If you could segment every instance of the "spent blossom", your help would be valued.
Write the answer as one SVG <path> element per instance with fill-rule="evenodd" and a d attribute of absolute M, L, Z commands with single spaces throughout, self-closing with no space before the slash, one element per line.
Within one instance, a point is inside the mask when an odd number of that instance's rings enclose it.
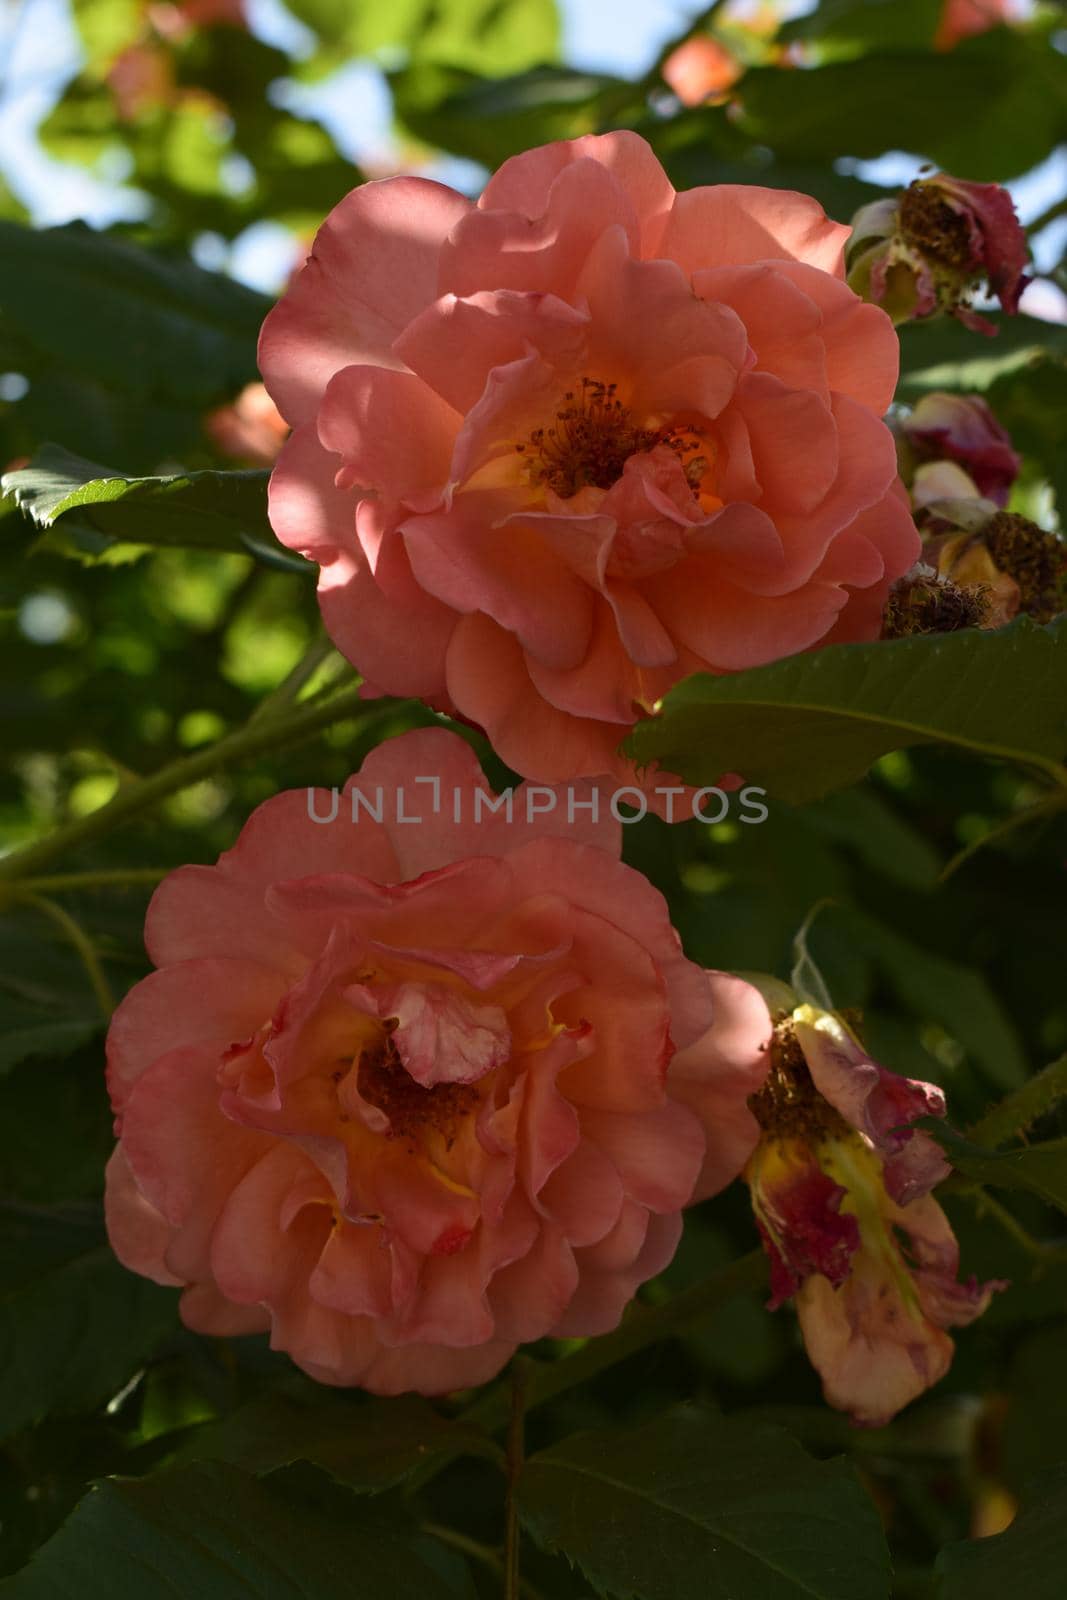
<path fill-rule="evenodd" d="M 934 391 L 923 396 L 912 410 L 895 424 L 898 440 L 904 445 L 904 474 L 907 481 L 915 468 L 932 463 L 956 463 L 972 482 L 978 495 L 1005 507 L 1022 464 L 1009 435 L 982 396 Z"/>
<path fill-rule="evenodd" d="M 874 1063 L 843 1016 L 805 1003 L 779 1013 L 773 1027 L 768 1078 L 750 1102 L 763 1134 L 744 1172 L 771 1272 L 771 1310 L 793 1300 L 808 1355 L 821 1376 L 826 1400 L 864 1425 L 880 1425 L 942 1377 L 951 1363 L 954 1345 L 946 1329 L 972 1322 L 986 1307 L 998 1283 L 958 1282 L 959 1251 L 949 1223 L 930 1191 L 950 1170 L 939 1146 L 926 1131 L 912 1126 L 919 1117 L 945 1116 L 944 1096 L 936 1086 L 900 1076 Z"/>
<path fill-rule="evenodd" d="M 883 307 L 897 324 L 938 314 L 951 315 L 975 331 L 992 336 L 997 328 L 971 308 L 971 293 L 985 282 L 1006 313 L 1015 315 L 1026 278 L 1027 243 L 1008 191 L 996 184 L 975 183 L 939 174 L 914 180 L 901 195 L 871 202 L 856 213 L 846 254 L 849 284 L 864 298 Z"/>

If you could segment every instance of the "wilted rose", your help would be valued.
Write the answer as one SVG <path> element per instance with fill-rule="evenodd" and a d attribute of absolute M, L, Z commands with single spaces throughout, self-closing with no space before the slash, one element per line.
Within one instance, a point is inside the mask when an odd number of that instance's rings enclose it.
<path fill-rule="evenodd" d="M 896 324 L 941 313 L 951 315 L 975 331 L 992 335 L 997 328 L 970 308 L 971 292 L 985 281 L 1007 314 L 1015 314 L 1026 279 L 1027 242 L 1008 191 L 996 184 L 975 183 L 940 174 L 916 180 L 899 196 L 871 202 L 856 214 L 846 255 L 849 284 L 866 299 L 885 308 Z"/>
<path fill-rule="evenodd" d="M 934 391 L 923 396 L 910 413 L 897 422 L 898 437 L 904 441 L 913 464 L 953 462 L 964 470 L 979 494 L 1005 507 L 1021 467 L 1021 458 L 1013 448 L 1010 436 L 981 396 Z"/>
<path fill-rule="evenodd" d="M 945 1374 L 951 1362 L 954 1344 L 945 1329 L 971 1322 L 985 1309 L 998 1283 L 958 1282 L 959 1251 L 949 1222 L 929 1191 L 950 1169 L 931 1135 L 911 1126 L 919 1116 L 944 1116 L 944 1097 L 936 1086 L 902 1077 L 874 1063 L 842 1016 L 802 1003 L 780 1017 L 773 1031 L 768 1079 L 752 1103 L 764 1134 L 745 1171 L 771 1271 L 772 1309 L 794 1299 L 807 1353 L 821 1376 L 827 1401 L 866 1425 L 880 1425 Z"/>

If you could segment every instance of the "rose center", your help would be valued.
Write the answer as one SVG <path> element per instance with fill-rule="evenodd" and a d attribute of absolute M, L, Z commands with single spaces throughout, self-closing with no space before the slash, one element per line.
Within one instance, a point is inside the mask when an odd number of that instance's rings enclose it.
<path fill-rule="evenodd" d="M 699 481 L 703 463 L 693 457 L 699 446 L 690 435 L 667 428 L 640 427 L 617 396 L 617 384 L 582 376 L 576 389 L 567 391 L 551 425 L 537 429 L 514 448 L 527 462 L 531 483 L 551 489 L 559 498 L 570 498 L 587 486 L 607 490 L 619 480 L 630 457 L 663 444 L 675 451 L 683 461 L 691 486 Z"/>
<path fill-rule="evenodd" d="M 841 1116 L 818 1091 L 813 1081 L 791 1019 L 787 1016 L 775 1026 L 770 1047 L 771 1064 L 766 1079 L 758 1092 L 749 1098 L 748 1105 L 763 1131 L 776 1138 L 799 1138 L 811 1144 L 830 1134 L 850 1131 Z"/>
<path fill-rule="evenodd" d="M 915 181 L 904 193 L 900 207 L 901 228 L 907 241 L 921 251 L 950 267 L 965 270 L 973 265 L 973 246 L 970 228 L 966 218 L 945 201 L 935 187 Z"/>
<path fill-rule="evenodd" d="M 363 1099 L 386 1115 L 390 1124 L 390 1136 L 406 1139 L 431 1131 L 443 1137 L 446 1149 L 450 1149 L 458 1134 L 462 1120 L 477 1106 L 480 1096 L 475 1085 L 441 1081 L 427 1087 L 418 1083 L 405 1068 L 392 1038 L 387 1033 L 378 1044 L 362 1051 L 357 1073 L 357 1088 Z"/>

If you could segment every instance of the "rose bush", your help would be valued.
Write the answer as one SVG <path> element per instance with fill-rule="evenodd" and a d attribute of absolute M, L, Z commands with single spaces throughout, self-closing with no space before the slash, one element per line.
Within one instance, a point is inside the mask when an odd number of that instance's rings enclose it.
<path fill-rule="evenodd" d="M 380 1391 L 445 1391 L 492 1377 L 521 1341 L 613 1328 L 636 1288 L 670 1261 L 681 1231 L 681 1207 L 718 1189 L 741 1171 L 759 1131 L 744 1101 L 766 1072 L 765 1039 L 738 1029 L 730 979 L 716 1019 L 708 978 L 683 956 L 660 893 L 618 860 L 618 823 L 593 821 L 576 791 L 571 822 L 562 809 L 525 822 L 521 789 L 512 818 L 482 806 L 491 796 L 472 752 L 454 733 L 413 731 L 374 750 L 329 823 L 330 795 L 289 791 L 261 805 L 216 867 L 182 867 L 159 887 L 148 915 L 147 945 L 158 970 L 133 989 L 114 1017 L 108 1040 L 108 1078 L 120 1141 L 108 1169 L 107 1216 L 112 1245 L 126 1265 L 163 1283 L 183 1286 L 182 1317 L 191 1328 L 218 1336 L 262 1329 L 316 1379 Z M 420 775 L 439 782 L 437 813 L 409 827 L 418 797 Z"/>
<path fill-rule="evenodd" d="M 267 388 L 294 431 L 271 478 L 270 515 L 279 540 L 319 562 L 321 611 L 334 640 L 378 692 L 420 696 L 481 726 L 512 768 L 545 781 L 632 774 L 616 749 L 633 722 L 688 672 L 748 668 L 832 640 L 876 638 L 887 588 L 913 562 L 919 545 L 896 479 L 893 439 L 881 419 L 895 388 L 899 347 L 888 316 L 860 300 L 842 280 L 846 228 L 829 220 L 817 202 L 794 192 L 728 184 L 676 193 L 646 143 L 623 131 L 546 146 L 507 160 L 475 205 L 440 184 L 408 177 L 364 185 L 344 199 L 323 224 L 307 263 L 264 325 L 259 356 Z"/>

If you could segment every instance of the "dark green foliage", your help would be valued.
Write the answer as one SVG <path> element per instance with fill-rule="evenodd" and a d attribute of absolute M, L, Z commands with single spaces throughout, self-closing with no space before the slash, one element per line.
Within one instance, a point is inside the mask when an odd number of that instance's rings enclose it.
<path fill-rule="evenodd" d="M 525 1466 L 505 1461 L 503 1432 L 463 1413 L 505 1420 L 510 1396 L 376 1399 L 314 1385 L 260 1337 L 206 1340 L 181 1328 L 176 1293 L 125 1271 L 108 1249 L 100 1199 L 114 1129 L 103 1077 L 105 1013 L 147 969 L 142 930 L 151 886 L 166 870 L 228 849 L 252 808 L 276 789 L 341 783 L 379 740 L 431 719 L 407 703 L 219 771 L 57 863 L 31 901 L 0 888 L 0 1433 L 0 1594 L 9 1599 L 500 1600 L 508 1472 L 523 1525 L 522 1572 L 529 1600 L 889 1600 L 1058 1600 L 1064 1589 L 1067 1116 L 1057 1095 L 993 1142 L 980 1135 L 991 1106 L 1024 1100 L 1037 1070 L 1067 1050 L 1064 909 L 1067 813 L 1049 800 L 1067 780 L 1067 670 L 1063 629 L 1022 622 L 1002 632 L 845 647 L 679 687 L 634 738 L 635 753 L 707 785 L 732 768 L 768 790 L 766 822 L 663 825 L 650 818 L 624 829 L 624 855 L 664 892 L 687 954 L 704 965 L 790 977 L 797 930 L 817 905 L 807 947 L 838 1005 L 856 1008 L 876 1059 L 945 1088 L 953 1126 L 933 1125 L 957 1171 L 941 1194 L 961 1244 L 962 1273 L 1008 1281 L 980 1322 L 959 1332 L 952 1372 L 886 1428 L 859 1431 L 824 1405 L 789 1308 L 771 1316 L 755 1277 L 717 1310 L 529 1407 Z M 288 229 L 295 268 L 324 214 L 365 175 L 298 95 L 358 61 L 378 63 L 391 91 L 404 169 L 443 154 L 493 167 L 529 145 L 625 125 L 646 136 L 678 187 L 728 181 L 807 191 L 840 220 L 885 192 L 856 161 L 899 150 L 980 182 L 1023 175 L 1067 134 L 1067 72 L 1055 6 L 1031 24 L 934 50 L 942 0 L 825 0 L 778 32 L 793 65 L 711 17 L 747 68 L 723 101 L 682 110 L 667 93 L 658 60 L 634 81 L 567 61 L 554 0 L 288 0 L 306 43 L 292 53 L 229 22 L 160 27 L 180 11 L 126 0 L 73 0 L 83 59 L 38 130 L 49 155 L 100 177 L 123 171 L 136 222 L 33 229 L 10 184 L 0 181 L 0 502 L 2 845 L 28 844 L 97 809 L 112 792 L 240 729 L 321 638 L 308 567 L 274 542 L 265 518 L 266 469 L 223 453 L 206 419 L 257 379 L 256 336 L 271 299 L 196 261 L 222 259 L 252 222 Z M 1012 508 L 1050 525 L 1063 518 L 1067 332 L 1062 324 L 996 314 L 993 340 L 946 319 L 901 329 L 901 404 L 936 388 L 984 394 L 1025 460 Z M 651 1317 L 749 1253 L 757 1242 L 745 1188 L 737 1184 L 690 1213 L 679 1254 L 643 1297 Z M 140 99 L 119 93 L 118 61 L 148 69 Z M 352 679 L 326 651 L 308 691 Z M 1022 1509 L 1008 1532 L 978 1542 L 974 1529 L 999 1525 L 1017 1495 Z M 532 1354 L 547 1364 L 585 1353 L 544 1341 Z M 498 784 L 509 777 L 469 729 Z"/>

